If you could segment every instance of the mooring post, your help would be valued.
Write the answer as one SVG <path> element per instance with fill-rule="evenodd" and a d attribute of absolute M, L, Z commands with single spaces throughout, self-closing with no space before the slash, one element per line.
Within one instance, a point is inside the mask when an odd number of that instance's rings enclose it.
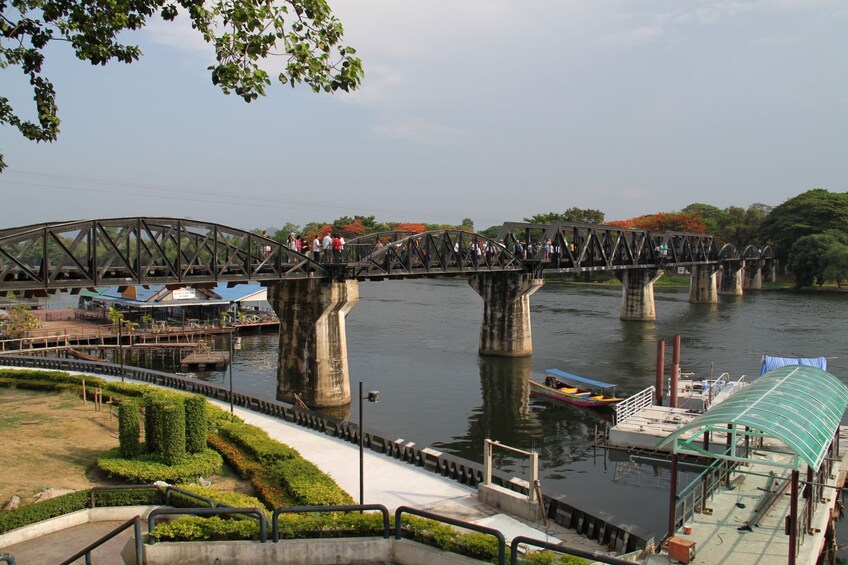
<path fill-rule="evenodd" d="M 665 354 L 665 340 L 660 340 L 657 344 L 656 374 L 655 393 L 655 404 L 658 406 L 662 406 L 664 394 L 664 376 Z"/>
<path fill-rule="evenodd" d="M 680 373 L 680 359 L 681 337 L 679 334 L 674 336 L 673 341 L 673 351 L 672 368 L 670 388 L 670 406 L 674 408 L 678 408 L 678 384 Z"/>

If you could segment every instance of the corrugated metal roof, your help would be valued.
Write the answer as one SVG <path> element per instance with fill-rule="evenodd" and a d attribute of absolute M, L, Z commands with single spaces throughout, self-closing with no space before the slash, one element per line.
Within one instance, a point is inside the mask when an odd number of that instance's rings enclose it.
<path fill-rule="evenodd" d="M 221 298 L 205 298 L 178 300 L 147 302 L 164 289 L 164 285 L 151 285 L 146 289 L 141 286 L 136 286 L 136 299 L 130 299 L 123 296 L 116 286 L 99 289 L 95 292 L 85 291 L 80 295 L 88 296 L 121 303 L 142 306 L 194 306 L 235 302 L 265 300 L 267 295 L 265 287 L 259 284 L 244 284 L 229 288 L 224 284 L 215 287 L 212 292 Z"/>
<path fill-rule="evenodd" d="M 832 374 L 817 368 L 806 366 L 785 366 L 771 371 L 692 421 L 661 441 L 659 447 L 675 441 L 674 451 L 680 453 L 708 454 L 697 446 L 698 436 L 692 436 L 688 439 L 678 439 L 689 431 L 715 431 L 725 433 L 730 425 L 742 435 L 746 427 L 751 428 L 753 435 L 772 437 L 784 443 L 796 456 L 796 468 L 801 460 L 817 470 L 824 459 L 848 404 L 848 387 Z"/>

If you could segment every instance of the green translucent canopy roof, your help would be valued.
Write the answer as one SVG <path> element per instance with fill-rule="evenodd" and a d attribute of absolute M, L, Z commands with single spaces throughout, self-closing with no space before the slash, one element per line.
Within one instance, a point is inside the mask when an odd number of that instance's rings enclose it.
<path fill-rule="evenodd" d="M 659 448 L 675 440 L 675 452 L 709 454 L 697 447 L 695 438 L 679 439 L 686 432 L 701 429 L 726 433 L 730 424 L 738 435 L 747 427 L 751 428 L 751 435 L 771 437 L 783 442 L 796 456 L 795 468 L 803 461 L 816 470 L 822 463 L 848 404 L 848 387 L 830 373 L 817 368 L 806 366 L 785 366 L 767 373 L 679 429 L 659 443 Z"/>

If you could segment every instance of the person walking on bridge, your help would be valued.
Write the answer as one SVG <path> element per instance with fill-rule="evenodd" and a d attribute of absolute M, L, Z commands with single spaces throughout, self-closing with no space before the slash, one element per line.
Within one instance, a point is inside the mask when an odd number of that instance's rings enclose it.
<path fill-rule="evenodd" d="M 311 247 L 312 247 L 312 252 L 314 262 L 319 262 L 320 258 L 321 242 L 318 237 L 318 234 L 316 234 L 313 239 Z"/>
<path fill-rule="evenodd" d="M 323 258 L 324 262 L 332 262 L 332 238 L 329 232 L 322 238 L 323 254 Z"/>

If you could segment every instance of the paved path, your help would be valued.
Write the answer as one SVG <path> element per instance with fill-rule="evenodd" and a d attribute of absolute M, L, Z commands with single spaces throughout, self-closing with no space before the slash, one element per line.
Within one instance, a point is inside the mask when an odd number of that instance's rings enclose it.
<path fill-rule="evenodd" d="M 3 548 L 0 553 L 8 553 L 14 557 L 17 565 L 39 565 L 60 563 L 124 523 L 120 521 L 103 521 L 80 525 Z M 91 562 L 100 565 L 121 565 L 125 562 L 119 555 L 133 534 L 133 529 L 129 528 L 91 553 Z M 85 563 L 84 557 L 74 561 L 74 565 Z M 146 533 L 146 523 L 142 521 L 142 531 Z"/>

